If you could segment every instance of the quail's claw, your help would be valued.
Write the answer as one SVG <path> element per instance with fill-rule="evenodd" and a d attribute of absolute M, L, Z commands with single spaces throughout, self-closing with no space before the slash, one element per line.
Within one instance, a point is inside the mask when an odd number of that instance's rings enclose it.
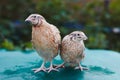
<path fill-rule="evenodd" d="M 58 73 L 59 70 L 55 68 L 51 67 L 48 69 L 48 73 L 52 71 L 53 69 L 53 71 L 57 71 Z"/>
<path fill-rule="evenodd" d="M 89 70 L 87 69 L 89 68 L 83 67 L 79 64 L 79 66 L 74 68 L 76 69 L 80 69 L 81 71 L 85 70 Z"/>
<path fill-rule="evenodd" d="M 64 68 L 65 67 L 64 64 L 66 63 L 62 63 L 62 64 L 56 66 L 56 69 L 60 68 Z"/>
<path fill-rule="evenodd" d="M 50 66 L 47 70 L 48 70 L 48 73 L 52 71 L 52 70 L 56 71 L 60 71 L 59 70 L 53 67 L 52 60 Z"/>
<path fill-rule="evenodd" d="M 33 69 L 32 69 L 34 72 L 35 73 L 42 71 L 46 72 L 46 68 L 44 67 L 39 67 L 41 68 Z"/>
<path fill-rule="evenodd" d="M 45 62 L 43 62 L 40 68 L 32 69 L 34 72 L 35 73 L 42 71 L 46 72 L 46 67 L 44 66 Z"/>
<path fill-rule="evenodd" d="M 79 70 L 83 71 L 83 67 L 79 66 L 74 68 L 77 69 L 81 69 Z"/>

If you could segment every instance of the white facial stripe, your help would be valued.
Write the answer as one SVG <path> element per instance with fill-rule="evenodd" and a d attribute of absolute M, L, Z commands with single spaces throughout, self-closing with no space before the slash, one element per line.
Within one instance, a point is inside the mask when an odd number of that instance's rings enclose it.
<path fill-rule="evenodd" d="M 76 41 L 86 40 L 87 38 L 87 36 L 82 32 L 74 32 L 70 34 L 71 38 L 71 40 Z"/>

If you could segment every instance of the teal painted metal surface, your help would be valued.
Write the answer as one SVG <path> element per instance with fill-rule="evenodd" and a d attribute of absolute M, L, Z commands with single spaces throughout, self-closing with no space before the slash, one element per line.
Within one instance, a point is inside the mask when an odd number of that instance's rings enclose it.
<path fill-rule="evenodd" d="M 54 72 L 54 71 L 49 73 L 41 72 L 34 74 L 34 72 L 30 69 L 35 68 L 36 68 L 40 66 L 42 61 L 41 60 L 41 59 L 37 54 L 36 52 L 27 52 L 27 53 L 19 51 L 10 51 L 0 50 L 0 80 L 120 80 L 120 54 L 116 52 L 112 51 L 100 50 L 85 50 L 86 56 L 82 63 L 82 65 L 87 67 L 90 69 L 88 70 L 83 71 L 75 70 L 70 68 L 60 69 L 60 72 Z M 63 63 L 58 55 L 54 60 L 53 62 L 56 64 L 58 64 Z M 49 64 L 45 65 L 48 66 Z"/>

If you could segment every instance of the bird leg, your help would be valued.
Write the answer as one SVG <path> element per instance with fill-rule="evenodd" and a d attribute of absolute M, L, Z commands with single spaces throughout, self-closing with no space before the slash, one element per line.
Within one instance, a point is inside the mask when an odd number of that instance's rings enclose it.
<path fill-rule="evenodd" d="M 54 66 L 57 68 L 55 69 L 60 68 L 64 68 L 65 66 L 64 67 L 65 62 L 62 63 L 62 64 Z"/>
<path fill-rule="evenodd" d="M 76 69 L 80 69 L 81 71 L 86 70 L 88 70 L 88 68 L 84 67 L 81 66 L 79 62 L 79 66 L 74 68 Z"/>
<path fill-rule="evenodd" d="M 48 69 L 48 73 L 52 71 L 52 70 L 57 71 L 59 71 L 55 68 L 53 68 L 53 65 L 51 60 L 50 65 L 50 67 Z"/>
<path fill-rule="evenodd" d="M 45 63 L 44 60 L 40 68 L 34 69 L 32 69 L 34 72 L 35 73 L 42 71 L 46 72 L 46 67 L 44 65 Z"/>

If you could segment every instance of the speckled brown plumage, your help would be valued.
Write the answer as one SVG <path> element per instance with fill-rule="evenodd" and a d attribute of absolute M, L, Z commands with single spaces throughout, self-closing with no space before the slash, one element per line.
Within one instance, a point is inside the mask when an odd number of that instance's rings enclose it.
<path fill-rule="evenodd" d="M 49 24 L 45 22 L 39 27 L 40 26 L 36 27 L 32 27 L 32 40 L 33 46 L 41 57 L 48 61 L 51 61 L 56 55 L 57 57 L 58 52 L 58 48 L 60 43 L 60 35 L 58 29 L 57 29 L 52 25 Z M 56 30 L 56 32 L 53 31 Z M 50 29 L 53 28 L 55 29 Z"/>
<path fill-rule="evenodd" d="M 79 31 L 75 31 L 73 32 L 68 35 L 67 35 L 63 38 L 61 46 L 61 50 L 60 55 L 63 60 L 67 65 L 68 63 L 68 66 L 74 67 L 79 66 L 79 67 L 82 71 L 82 67 L 80 66 L 80 62 L 84 57 L 85 56 L 84 51 L 85 47 L 83 41 L 84 40 L 88 39 L 87 38 L 85 34 L 83 32 Z"/>
<path fill-rule="evenodd" d="M 42 57 L 43 61 L 43 62 L 40 68 L 36 69 L 34 69 L 35 71 L 35 73 L 41 71 L 41 70 L 46 71 L 47 69 L 49 73 L 51 70 L 58 70 L 54 68 L 53 69 L 52 61 L 54 58 L 55 57 L 58 55 L 59 46 L 61 42 L 61 38 L 60 33 L 56 26 L 53 25 L 48 23 L 43 16 L 42 16 L 38 14 L 32 14 L 25 20 L 31 22 L 33 26 L 32 27 L 32 41 L 31 39 L 34 48 L 41 57 Z M 48 68 L 45 68 L 44 63 L 45 65 L 46 61 L 50 61 L 51 63 L 50 68 L 46 69 Z"/>

